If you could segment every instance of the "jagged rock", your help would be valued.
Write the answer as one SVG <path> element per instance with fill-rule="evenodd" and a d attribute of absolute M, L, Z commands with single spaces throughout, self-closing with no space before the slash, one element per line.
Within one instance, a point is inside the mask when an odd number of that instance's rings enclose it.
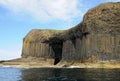
<path fill-rule="evenodd" d="M 111 60 L 120 61 L 120 2 L 115 2 L 117 3 L 105 3 L 98 6 L 90 10 L 86 13 L 82 22 L 76 26 L 68 30 L 43 30 L 35 29 L 29 32 L 25 37 L 23 41 L 22 57 L 24 57 L 25 58 L 30 56 L 40 58 L 50 58 L 55 59 L 54 63 L 52 64 L 56 64 L 61 61 L 87 61 L 94 62 L 102 60 L 103 61 L 109 61 Z"/>

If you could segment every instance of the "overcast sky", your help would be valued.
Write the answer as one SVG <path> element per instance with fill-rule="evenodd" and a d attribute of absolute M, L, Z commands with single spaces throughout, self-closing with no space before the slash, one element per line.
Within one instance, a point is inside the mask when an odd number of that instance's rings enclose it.
<path fill-rule="evenodd" d="M 59 29 L 61 30 L 70 28 L 76 25 L 82 21 L 83 16 L 89 9 L 94 7 L 102 3 L 107 2 L 120 2 L 120 0 L 0 0 L 0 60 L 5 60 L 9 59 L 18 58 L 21 56 L 22 46 L 22 41 L 26 34 L 32 29 Z"/>

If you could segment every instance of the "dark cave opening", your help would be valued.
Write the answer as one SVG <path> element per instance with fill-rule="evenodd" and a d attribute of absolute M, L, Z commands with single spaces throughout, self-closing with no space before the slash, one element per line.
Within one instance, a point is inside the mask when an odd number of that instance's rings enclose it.
<path fill-rule="evenodd" d="M 54 57 L 55 61 L 54 59 L 54 65 L 58 64 L 61 60 L 62 58 L 62 54 L 63 42 L 58 42 L 60 43 L 52 43 L 51 45 L 55 54 Z"/>

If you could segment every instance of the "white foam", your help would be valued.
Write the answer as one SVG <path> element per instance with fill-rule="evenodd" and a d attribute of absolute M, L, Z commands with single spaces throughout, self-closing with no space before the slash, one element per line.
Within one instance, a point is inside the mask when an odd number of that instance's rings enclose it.
<path fill-rule="evenodd" d="M 78 66 L 70 66 L 67 68 L 81 68 Z"/>

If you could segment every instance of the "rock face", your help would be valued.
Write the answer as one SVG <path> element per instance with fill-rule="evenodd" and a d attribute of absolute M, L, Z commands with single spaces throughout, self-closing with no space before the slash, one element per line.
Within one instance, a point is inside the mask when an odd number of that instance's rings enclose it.
<path fill-rule="evenodd" d="M 86 13 L 82 22 L 76 26 L 68 30 L 41 30 L 35 29 L 30 31 L 25 37 L 23 41 L 22 57 L 26 58 L 29 57 L 33 57 L 49 59 L 54 59 L 54 63 L 52 64 L 56 64 L 60 62 L 61 61 L 88 61 L 92 62 L 103 61 L 112 61 L 110 60 L 120 61 L 120 3 L 118 2 L 114 3 L 105 3 L 98 6 L 90 10 Z"/>

